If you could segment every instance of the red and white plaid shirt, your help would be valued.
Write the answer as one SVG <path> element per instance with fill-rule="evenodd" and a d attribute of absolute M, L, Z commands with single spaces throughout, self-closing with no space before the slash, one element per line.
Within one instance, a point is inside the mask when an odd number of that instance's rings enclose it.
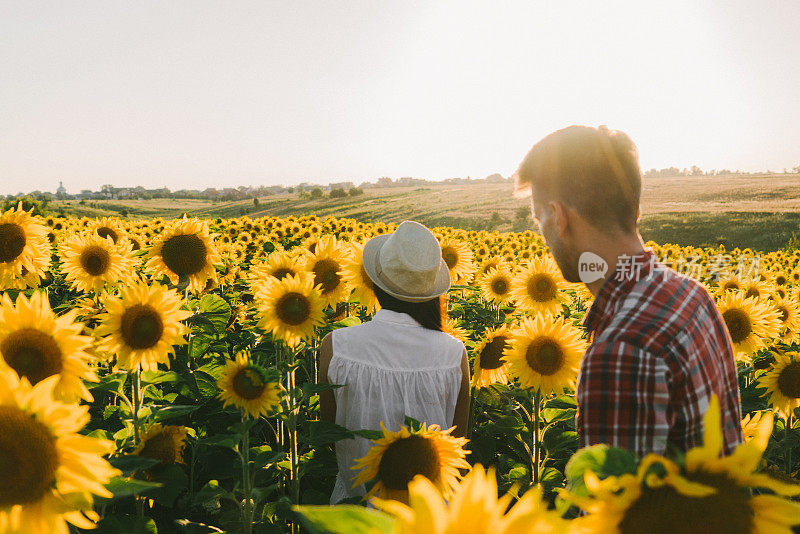
<path fill-rule="evenodd" d="M 582 447 L 599 443 L 605 443 L 627 449 L 640 456 L 652 452 L 669 455 L 702 444 L 703 418 L 713 394 L 719 398 L 723 430 L 724 454 L 728 454 L 742 441 L 740 400 L 736 366 L 729 333 L 721 316 L 705 288 L 693 279 L 681 275 L 657 262 L 653 250 L 646 249 L 644 254 L 621 260 L 612 276 L 604 283 L 584 319 L 584 324 L 591 343 L 581 363 L 578 377 L 576 426 Z"/>

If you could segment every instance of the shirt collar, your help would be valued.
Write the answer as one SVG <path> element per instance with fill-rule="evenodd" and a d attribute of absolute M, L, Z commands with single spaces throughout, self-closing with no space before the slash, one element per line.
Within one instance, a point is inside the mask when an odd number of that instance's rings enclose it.
<path fill-rule="evenodd" d="M 377 311 L 373 316 L 372 320 L 374 320 L 392 323 L 416 326 L 420 326 L 420 324 L 407 314 L 397 312 L 383 308 Z"/>
<path fill-rule="evenodd" d="M 598 326 L 601 318 L 612 310 L 616 302 L 629 293 L 639 280 L 646 278 L 652 273 L 656 262 L 656 254 L 649 248 L 645 248 L 641 254 L 630 256 L 624 255 L 619 258 L 614 272 L 606 279 L 587 313 L 584 318 L 583 325 L 588 333 L 593 333 Z"/>

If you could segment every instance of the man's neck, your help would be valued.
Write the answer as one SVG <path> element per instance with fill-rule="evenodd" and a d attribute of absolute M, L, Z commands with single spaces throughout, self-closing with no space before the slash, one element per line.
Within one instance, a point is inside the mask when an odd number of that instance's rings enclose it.
<path fill-rule="evenodd" d="M 630 257 L 639 255 L 644 252 L 644 245 L 638 231 L 634 234 L 627 234 L 618 238 L 603 240 L 601 249 L 593 251 L 600 256 L 605 261 L 608 266 L 608 270 L 605 277 L 590 283 L 585 284 L 591 293 L 596 297 L 605 282 L 610 278 L 615 276 L 616 268 L 620 259 L 626 256 Z"/>

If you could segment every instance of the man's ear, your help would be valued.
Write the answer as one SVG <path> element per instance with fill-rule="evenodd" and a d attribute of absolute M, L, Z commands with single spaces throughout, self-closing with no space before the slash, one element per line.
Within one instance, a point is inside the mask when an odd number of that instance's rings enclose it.
<path fill-rule="evenodd" d="M 548 204 L 553 213 L 554 221 L 557 228 L 559 236 L 563 238 L 567 233 L 571 223 L 570 219 L 571 215 L 570 210 L 562 203 L 558 201 L 550 201 Z"/>

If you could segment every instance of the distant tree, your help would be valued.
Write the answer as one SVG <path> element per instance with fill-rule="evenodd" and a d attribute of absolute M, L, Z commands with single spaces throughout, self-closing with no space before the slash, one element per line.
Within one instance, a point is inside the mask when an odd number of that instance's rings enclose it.
<path fill-rule="evenodd" d="M 329 193 L 329 197 L 332 198 L 343 198 L 347 197 L 347 192 L 342 188 L 333 188 Z"/>
<path fill-rule="evenodd" d="M 324 194 L 321 188 L 319 187 L 315 187 L 311 190 L 310 195 L 312 199 L 318 199 L 322 198 Z"/>
<path fill-rule="evenodd" d="M 121 217 L 123 217 L 127 218 L 129 214 L 127 209 L 121 209 L 119 213 Z"/>
<path fill-rule="evenodd" d="M 253 206 L 254 208 L 258 208 L 259 206 L 259 202 L 258 198 L 254 197 L 253 200 Z"/>
<path fill-rule="evenodd" d="M 364 194 L 363 189 L 355 187 L 351 187 L 348 192 L 348 194 L 352 197 Z"/>
<path fill-rule="evenodd" d="M 288 187 L 287 190 L 288 193 L 290 194 L 294 193 L 295 189 L 294 187 Z"/>
<path fill-rule="evenodd" d="M 515 220 L 520 220 L 527 221 L 530 217 L 531 214 L 529 206 L 521 206 L 516 209 L 515 214 Z"/>
<path fill-rule="evenodd" d="M 30 195 L 26 195 L 21 197 L 7 197 L 2 206 L 0 212 L 3 212 L 11 208 L 17 207 L 22 202 L 22 208 L 26 211 L 33 209 L 33 215 L 45 216 L 49 213 L 47 205 L 50 201 L 46 198 L 38 199 Z"/>

